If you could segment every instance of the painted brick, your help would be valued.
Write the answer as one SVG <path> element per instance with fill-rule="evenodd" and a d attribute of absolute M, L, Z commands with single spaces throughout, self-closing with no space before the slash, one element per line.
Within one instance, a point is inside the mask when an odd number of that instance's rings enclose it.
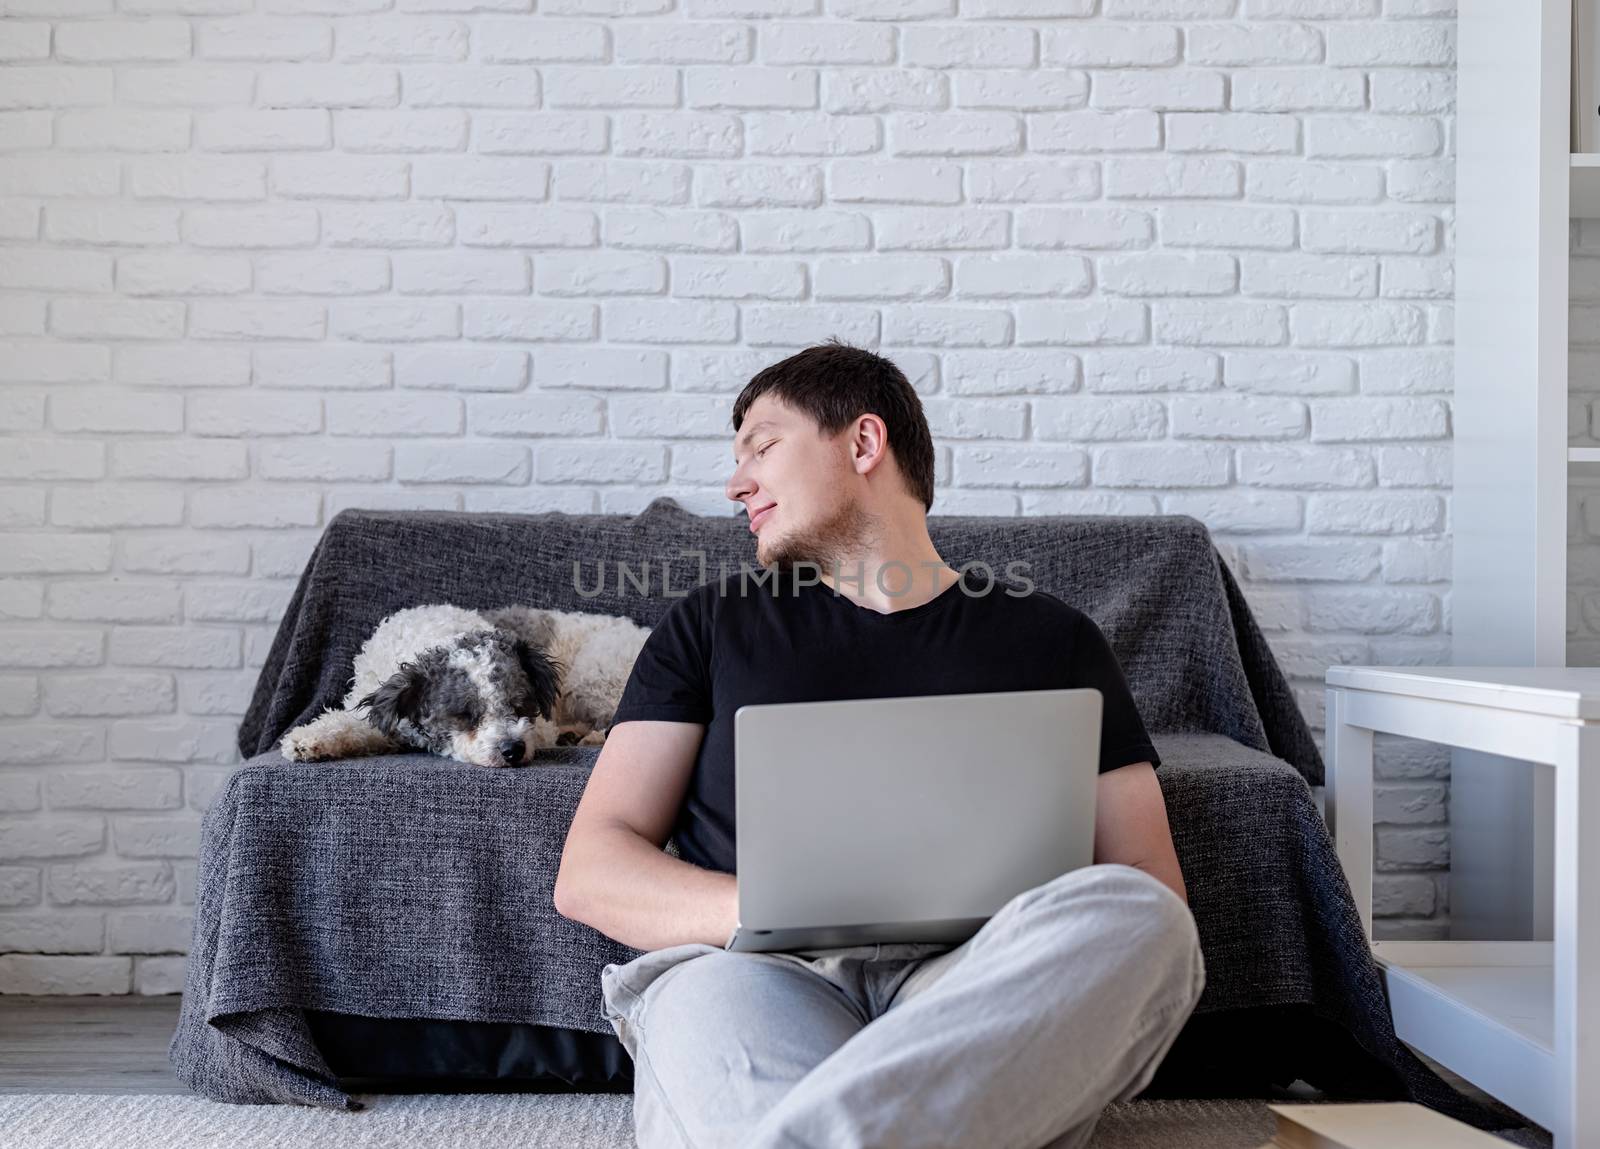
<path fill-rule="evenodd" d="M 196 22 L 165 0 L 127 8 L 9 0 L 0 42 L 0 434 L 0 760 L 0 824 L 0 842 L 37 853 L 0 864 L 0 991 L 172 993 L 180 989 L 194 890 L 197 821 L 238 757 L 232 736 L 300 572 L 330 516 L 347 507 L 632 513 L 664 493 L 703 513 L 726 514 L 728 409 L 746 380 L 776 359 L 831 336 L 883 351 L 912 381 L 935 432 L 939 514 L 1188 514 L 1206 523 L 1285 665 L 1294 697 L 1318 729 L 1328 664 L 1448 662 L 1456 24 L 1450 0 L 572 0 L 373 10 L 332 20 L 302 3 Z M 1440 937 L 1448 923 L 1448 761 L 1398 750 L 1379 757 L 1376 909 L 1387 930 Z M 1600 226 L 1573 228 L 1573 425 L 1600 433 Z M 1574 595 L 1572 647 L 1600 658 L 1600 595 Z M 1579 545 L 1600 535 L 1600 499 L 1575 499 L 1569 522 Z"/>

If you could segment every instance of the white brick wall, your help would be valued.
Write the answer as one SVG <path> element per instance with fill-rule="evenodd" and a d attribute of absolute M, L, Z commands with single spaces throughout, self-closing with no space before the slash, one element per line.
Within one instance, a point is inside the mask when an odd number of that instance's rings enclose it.
<path fill-rule="evenodd" d="M 1328 664 L 1447 662 L 1454 17 L 1450 0 L 550 0 L 402 0 L 393 12 L 327 0 L 208 4 L 181 0 L 0 0 L 0 635 L 0 992 L 169 992 L 181 984 L 201 813 L 236 760 L 232 731 L 301 564 L 328 517 L 347 506 L 632 512 L 663 492 L 700 511 L 724 512 L 728 403 L 754 370 L 831 333 L 879 348 L 899 362 L 923 393 L 939 444 L 937 513 L 1187 513 L 1208 522 L 1319 731 Z M 1440 936 L 1445 922 L 1445 756 L 1382 738 L 1377 912 L 1390 936 Z"/>

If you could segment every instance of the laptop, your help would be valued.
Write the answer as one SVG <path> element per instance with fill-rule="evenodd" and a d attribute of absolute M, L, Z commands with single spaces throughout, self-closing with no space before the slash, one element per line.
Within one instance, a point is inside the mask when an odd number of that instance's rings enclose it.
<path fill-rule="evenodd" d="M 960 943 L 970 937 L 1013 896 L 1092 862 L 1103 697 L 1095 688 L 1054 689 L 744 705 L 734 712 L 738 924 L 723 948 L 736 951 L 798 950 L 886 942 Z"/>

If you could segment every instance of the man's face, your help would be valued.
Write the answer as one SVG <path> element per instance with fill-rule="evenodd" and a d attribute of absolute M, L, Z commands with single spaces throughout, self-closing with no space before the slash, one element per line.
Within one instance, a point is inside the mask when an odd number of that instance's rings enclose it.
<path fill-rule="evenodd" d="M 735 469 L 724 490 L 729 498 L 744 504 L 750 525 L 757 534 L 757 562 L 765 567 L 807 561 L 827 566 L 866 537 L 871 521 L 854 499 L 856 472 L 850 461 L 846 430 L 834 437 L 823 436 L 809 416 L 766 394 L 753 401 L 733 442 Z"/>

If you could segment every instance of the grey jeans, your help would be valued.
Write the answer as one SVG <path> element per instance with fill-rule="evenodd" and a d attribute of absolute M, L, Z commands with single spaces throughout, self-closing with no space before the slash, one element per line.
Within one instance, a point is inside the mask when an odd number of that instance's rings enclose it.
<path fill-rule="evenodd" d="M 1014 897 L 960 946 L 917 943 L 877 944 L 777 953 L 736 953 L 699 941 L 655 950 L 602 971 L 603 1010 L 635 1065 L 634 1124 L 640 1149 L 921 1149 L 980 1146 L 990 1149 L 1075 1149 L 1087 1143 L 1106 1104 L 1130 1099 L 1147 1086 L 1201 996 L 1206 974 L 1194 919 L 1184 901 L 1156 878 L 1130 865 L 1098 864 L 1074 870 Z"/>

